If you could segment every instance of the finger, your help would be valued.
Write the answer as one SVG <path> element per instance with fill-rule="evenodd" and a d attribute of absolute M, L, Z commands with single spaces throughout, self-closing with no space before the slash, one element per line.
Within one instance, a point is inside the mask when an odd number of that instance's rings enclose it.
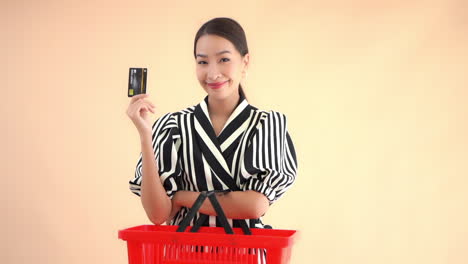
<path fill-rule="evenodd" d="M 137 111 L 139 112 L 143 111 L 144 112 L 150 112 L 155 113 L 155 112 L 152 106 L 148 104 L 147 103 L 142 101 L 138 101 L 137 103 L 139 103 L 139 106 Z"/>
<path fill-rule="evenodd" d="M 131 103 L 128 107 L 128 112 L 130 113 L 134 113 L 138 111 L 142 104 L 142 102 L 138 100 L 139 101 L 135 100 L 135 102 Z"/>
<path fill-rule="evenodd" d="M 147 103 L 146 103 L 143 101 L 139 100 L 129 106 L 128 110 L 129 116 L 132 116 L 139 115 L 140 112 L 142 108 L 147 108 Z"/>
<path fill-rule="evenodd" d="M 148 94 L 139 94 L 132 96 L 131 100 L 132 98 L 132 100 L 136 100 L 147 97 L 148 96 L 150 95 Z"/>
<path fill-rule="evenodd" d="M 130 103 L 131 104 L 140 99 L 147 97 L 149 94 L 137 94 L 139 95 L 132 96 Z"/>
<path fill-rule="evenodd" d="M 138 100 L 141 101 L 142 101 L 152 106 L 152 107 L 156 107 L 155 106 L 152 102 L 147 99 L 143 98 L 142 98 Z"/>
<path fill-rule="evenodd" d="M 129 109 L 136 109 L 146 105 L 149 106 L 148 101 L 146 101 L 143 99 L 137 99 L 139 100 L 135 100 L 135 102 L 131 104 L 130 103 Z"/>
<path fill-rule="evenodd" d="M 143 103 L 150 108 L 154 108 L 152 109 L 156 108 L 154 104 L 147 100 L 141 99 L 138 101 Z"/>

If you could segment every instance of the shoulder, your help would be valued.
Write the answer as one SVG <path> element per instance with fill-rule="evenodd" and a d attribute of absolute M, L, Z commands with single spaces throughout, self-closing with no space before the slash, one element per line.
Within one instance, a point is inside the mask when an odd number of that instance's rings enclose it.
<path fill-rule="evenodd" d="M 155 120 L 152 127 L 153 131 L 153 132 L 163 130 L 171 127 L 172 126 L 176 125 L 175 119 L 173 113 L 171 112 L 167 112 L 159 117 Z"/>
<path fill-rule="evenodd" d="M 174 112 L 167 113 L 166 115 L 170 115 L 171 119 L 176 120 L 177 120 L 188 115 L 193 115 L 195 108 L 195 106 L 192 106 L 185 108 L 181 110 Z"/>
<path fill-rule="evenodd" d="M 277 125 L 285 127 L 286 126 L 287 118 L 285 114 L 279 111 L 275 110 L 265 110 L 254 108 L 253 107 L 253 112 L 254 110 L 256 114 L 260 115 L 260 122 L 265 124 L 266 123 L 277 126 Z"/>
<path fill-rule="evenodd" d="M 179 126 L 179 122 L 180 118 L 185 116 L 188 115 L 193 114 L 195 107 L 196 106 L 190 106 L 179 111 L 173 112 L 167 112 L 163 114 L 155 120 L 152 126 L 153 134 L 155 133 L 153 132 L 159 132 L 168 129 L 174 128 L 178 128 Z"/>
<path fill-rule="evenodd" d="M 195 105 L 193 106 L 187 107 L 179 111 L 173 113 L 173 115 L 177 117 L 180 116 L 193 114 L 196 106 Z"/>

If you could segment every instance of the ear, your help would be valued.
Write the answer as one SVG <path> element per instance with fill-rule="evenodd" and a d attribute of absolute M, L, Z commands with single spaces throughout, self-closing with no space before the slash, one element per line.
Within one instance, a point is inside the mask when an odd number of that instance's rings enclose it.
<path fill-rule="evenodd" d="M 250 55 L 248 52 L 243 58 L 244 68 L 243 72 L 245 72 L 248 68 L 249 67 Z"/>

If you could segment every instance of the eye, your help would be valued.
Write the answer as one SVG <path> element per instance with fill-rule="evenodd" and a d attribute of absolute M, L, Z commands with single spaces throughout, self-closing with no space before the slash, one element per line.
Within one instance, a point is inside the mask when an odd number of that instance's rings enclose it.
<path fill-rule="evenodd" d="M 222 58 L 221 61 L 226 62 L 231 60 L 228 58 Z M 198 64 L 206 64 L 206 62 L 204 61 L 199 61 Z"/>

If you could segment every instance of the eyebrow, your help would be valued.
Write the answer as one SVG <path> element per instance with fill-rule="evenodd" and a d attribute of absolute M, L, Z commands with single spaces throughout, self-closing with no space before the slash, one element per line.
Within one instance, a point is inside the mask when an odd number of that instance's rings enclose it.
<path fill-rule="evenodd" d="M 225 53 L 231 53 L 230 51 L 226 50 L 216 53 L 217 57 L 218 56 Z M 206 55 L 202 54 L 198 54 L 195 56 L 200 57 L 209 57 Z"/>

